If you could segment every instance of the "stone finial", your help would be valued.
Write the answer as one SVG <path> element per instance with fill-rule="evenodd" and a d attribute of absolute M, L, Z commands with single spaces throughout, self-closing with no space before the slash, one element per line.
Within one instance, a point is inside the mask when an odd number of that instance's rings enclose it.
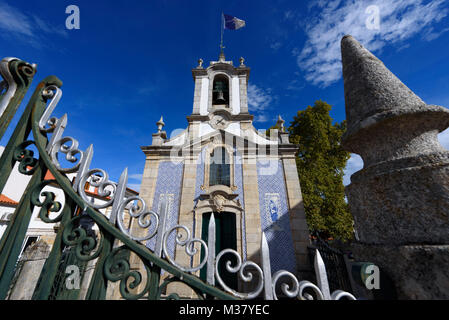
<path fill-rule="evenodd" d="M 157 124 L 158 132 L 159 133 L 161 133 L 162 129 L 165 125 L 165 123 L 163 121 L 163 116 L 161 116 L 160 120 L 155 124 Z"/>
<path fill-rule="evenodd" d="M 241 56 L 239 60 L 240 64 L 239 67 L 245 67 L 244 63 L 245 59 L 242 57 Z"/>
<path fill-rule="evenodd" d="M 160 119 L 156 124 L 158 129 L 157 133 L 152 134 L 152 145 L 162 145 L 162 144 L 165 140 L 163 139 L 166 139 L 166 132 L 164 131 L 162 131 L 162 129 L 165 125 L 165 123 L 163 121 L 163 117 L 162 115 Z"/>
<path fill-rule="evenodd" d="M 285 130 L 284 126 L 285 120 L 282 119 L 281 115 L 278 115 L 278 121 L 277 119 L 276 125 L 279 129 L 280 132 L 285 132 Z"/>
<path fill-rule="evenodd" d="M 219 58 L 219 62 L 225 62 L 225 55 L 223 50 L 221 50 L 220 53 Z"/>
<path fill-rule="evenodd" d="M 197 69 L 203 69 L 202 63 L 203 65 L 203 59 L 200 58 L 198 61 L 198 64 Z"/>
<path fill-rule="evenodd" d="M 439 106 L 428 105 L 417 96 L 392 73 L 381 61 L 365 48 L 350 35 L 345 35 L 341 41 L 341 49 L 343 69 L 344 88 L 346 109 L 346 118 L 348 122 L 348 128 L 342 139 L 343 146 L 349 151 L 360 154 L 366 164 L 382 161 L 394 157 L 387 149 L 396 153 L 398 149 L 408 148 L 402 154 L 413 151 L 408 141 L 412 133 L 416 134 L 434 130 L 442 131 L 449 126 L 449 110 Z M 404 122 L 402 128 L 397 127 L 392 129 L 389 136 L 381 135 L 374 142 L 379 148 L 376 155 L 368 150 L 361 150 L 359 140 L 373 138 L 373 134 L 367 134 L 370 128 L 389 119 L 406 116 L 411 117 L 417 121 Z M 438 150 L 438 144 L 435 133 L 434 141 L 429 141 L 429 146 L 434 146 Z M 365 144 L 366 149 L 374 150 L 373 145 Z M 426 121 L 430 118 L 435 118 L 435 121 Z M 397 137 L 391 137 L 396 132 Z"/>
<path fill-rule="evenodd" d="M 406 86 L 389 70 L 385 66 L 381 61 L 365 48 L 350 35 L 345 35 L 341 41 L 341 49 L 343 68 L 343 75 L 345 87 L 346 113 L 347 121 L 355 124 L 373 115 L 390 111 L 394 109 L 408 111 L 422 107 L 426 104 Z M 351 131 L 352 127 L 347 130 Z"/>

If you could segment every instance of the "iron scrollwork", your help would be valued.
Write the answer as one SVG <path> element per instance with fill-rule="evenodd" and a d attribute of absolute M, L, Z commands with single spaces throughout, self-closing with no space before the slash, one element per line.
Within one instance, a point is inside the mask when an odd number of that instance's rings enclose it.
<path fill-rule="evenodd" d="M 131 292 L 134 290 L 142 283 L 142 276 L 140 272 L 135 270 L 131 270 L 129 261 L 129 257 L 131 252 L 126 246 L 122 246 L 113 249 L 105 260 L 104 267 L 104 274 L 107 280 L 114 282 L 120 281 L 120 292 L 123 298 L 131 300 L 136 300 L 144 296 L 150 288 L 150 271 L 145 263 L 145 267 L 147 278 L 144 286 L 141 292 L 135 293 Z"/>
<path fill-rule="evenodd" d="M 58 216 L 54 218 L 50 218 L 50 212 L 59 212 L 62 207 L 61 202 L 55 200 L 56 196 L 54 192 L 47 191 L 41 192 L 47 185 L 57 182 L 54 180 L 44 180 L 35 187 L 32 191 L 31 200 L 32 204 L 38 207 L 41 207 L 39 214 L 41 220 L 47 223 L 55 223 L 61 221 L 63 213 L 61 212 Z M 44 196 L 42 197 L 46 198 L 42 201 L 40 200 L 40 196 Z"/>
<path fill-rule="evenodd" d="M 168 261 L 173 265 L 177 267 L 181 270 L 187 272 L 194 272 L 200 269 L 206 264 L 208 255 L 208 248 L 206 244 L 203 240 L 195 238 L 191 238 L 190 231 L 186 226 L 180 225 L 176 225 L 168 230 L 164 235 L 163 240 L 163 251 Z M 185 239 L 182 233 L 177 233 L 175 240 L 175 243 L 180 246 L 185 247 L 185 252 L 189 257 L 193 257 L 200 252 L 199 251 L 198 248 L 195 248 L 195 243 L 200 243 L 204 250 L 204 257 L 198 266 L 193 267 L 183 266 L 177 263 L 170 255 L 167 248 L 168 242 L 168 238 L 171 233 L 177 229 L 183 229 L 185 233 Z"/>
<path fill-rule="evenodd" d="M 35 75 L 36 71 L 36 64 L 30 64 L 17 58 L 12 57 L 8 57 L 0 61 L 0 73 L 4 79 L 4 80 L 0 82 L 0 117 L 7 108 L 8 105 L 13 98 L 16 93 L 19 86 L 26 87 L 29 85 L 31 78 Z"/>
<path fill-rule="evenodd" d="M 13 159 L 19 162 L 19 166 L 18 168 L 19 172 L 25 175 L 32 175 L 35 171 L 37 167 L 38 161 L 34 156 L 34 152 L 31 150 L 25 148 L 35 143 L 29 140 L 23 142 L 16 147 L 14 151 Z"/>
<path fill-rule="evenodd" d="M 179 282 L 187 286 L 193 290 L 197 296 L 199 300 L 205 300 L 204 294 L 199 290 L 196 288 L 191 286 L 185 282 L 184 282 L 182 278 L 174 277 L 176 276 L 170 276 L 172 277 L 167 277 L 159 287 L 157 295 L 157 298 L 160 299 L 161 297 L 161 293 L 167 289 L 168 285 L 172 283 Z M 181 299 L 177 293 L 169 293 L 166 297 L 167 300 L 179 300 Z"/>
<path fill-rule="evenodd" d="M 263 272 L 261 268 L 255 263 L 251 261 L 246 261 L 242 263 L 242 259 L 238 252 L 232 249 L 225 249 L 219 253 L 216 257 L 215 268 L 215 275 L 217 280 L 224 290 L 240 298 L 247 299 L 251 299 L 255 298 L 262 292 L 264 280 L 263 276 Z M 233 267 L 231 260 L 226 261 L 226 269 L 231 273 L 238 273 L 240 279 L 246 282 L 252 282 L 254 275 L 254 273 L 250 271 L 245 272 L 245 269 L 249 268 L 253 268 L 257 272 L 259 281 L 255 290 L 249 293 L 241 293 L 234 290 L 225 284 L 219 273 L 219 264 L 221 257 L 226 254 L 231 254 L 236 257 L 237 261 Z"/>
<path fill-rule="evenodd" d="M 92 207 L 96 209 L 100 209 L 108 207 L 112 205 L 114 198 L 115 192 L 117 188 L 117 184 L 109 180 L 109 176 L 105 170 L 101 169 L 91 169 L 86 172 L 81 178 L 80 182 L 78 186 L 78 192 L 82 199 Z M 92 187 L 97 187 L 98 195 L 104 199 L 104 203 L 95 203 L 87 196 L 86 191 L 84 187 L 88 181 Z"/>
<path fill-rule="evenodd" d="M 159 220 L 159 215 L 152 210 L 148 211 L 146 207 L 146 202 L 140 197 L 136 196 L 134 197 L 130 197 L 121 202 L 118 211 L 119 212 L 117 221 L 119 227 L 122 232 L 132 239 L 138 241 L 143 241 L 148 240 L 155 236 L 158 230 Z M 124 220 L 125 210 L 128 206 L 128 212 L 131 218 L 137 219 L 138 225 L 141 228 L 150 230 L 151 225 L 153 230 L 145 236 L 140 237 L 132 234 L 131 230 L 128 230 L 124 224 Z M 152 222 L 152 217 L 154 217 L 155 222 Z"/>
<path fill-rule="evenodd" d="M 99 233 L 100 239 L 99 243 L 96 236 L 93 232 L 89 233 L 81 226 L 80 222 L 81 216 L 75 216 L 65 227 L 62 236 L 64 244 L 70 246 L 74 246 L 76 255 L 77 258 L 82 261 L 87 261 L 92 260 L 96 258 L 100 255 L 103 245 L 103 236 Z"/>

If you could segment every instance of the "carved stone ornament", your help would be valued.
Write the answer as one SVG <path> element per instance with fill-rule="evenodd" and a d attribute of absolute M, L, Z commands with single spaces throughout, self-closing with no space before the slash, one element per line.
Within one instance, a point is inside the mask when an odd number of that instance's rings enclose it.
<path fill-rule="evenodd" d="M 227 199 L 222 195 L 220 194 L 215 194 L 212 199 L 215 207 L 215 211 L 220 212 L 224 211 L 223 210 L 223 205 Z"/>
<path fill-rule="evenodd" d="M 213 186 L 206 189 L 206 193 L 201 195 L 199 200 L 196 206 L 195 210 L 201 209 L 202 210 L 207 208 L 208 211 L 221 212 L 231 211 L 233 212 L 237 211 L 238 212 L 243 210 L 242 206 L 240 202 L 237 198 L 239 194 L 234 194 L 230 188 L 226 186 Z"/>

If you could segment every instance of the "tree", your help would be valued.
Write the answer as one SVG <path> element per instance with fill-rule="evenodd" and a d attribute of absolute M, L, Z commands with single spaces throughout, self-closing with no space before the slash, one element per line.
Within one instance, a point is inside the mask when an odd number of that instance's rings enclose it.
<path fill-rule="evenodd" d="M 332 107 L 325 102 L 320 100 L 315 102 L 314 106 L 309 106 L 304 110 L 298 111 L 288 130 L 291 142 L 299 145 L 299 151 L 296 160 L 303 198 L 307 221 L 311 232 L 317 232 L 323 238 L 333 237 L 345 241 L 353 238 L 353 220 L 345 198 L 343 181 L 344 169 L 351 154 L 343 149 L 340 144 L 341 138 L 346 129 L 346 121 L 332 124 L 333 119 L 328 115 Z"/>

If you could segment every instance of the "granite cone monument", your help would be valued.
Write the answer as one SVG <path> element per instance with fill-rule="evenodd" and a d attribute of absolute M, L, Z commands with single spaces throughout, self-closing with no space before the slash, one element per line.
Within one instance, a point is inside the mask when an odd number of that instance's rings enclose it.
<path fill-rule="evenodd" d="M 342 139 L 342 146 L 348 151 L 359 154 L 364 161 L 364 168 L 351 176 L 351 184 L 345 189 L 359 239 L 353 248 L 356 260 L 374 262 L 391 277 L 395 284 L 398 299 L 449 299 L 449 152 L 440 145 L 437 135 L 449 126 L 449 110 L 444 107 L 426 104 L 406 86 L 377 58 L 351 36 L 342 37 L 341 44 L 346 112 L 348 128 Z"/>

